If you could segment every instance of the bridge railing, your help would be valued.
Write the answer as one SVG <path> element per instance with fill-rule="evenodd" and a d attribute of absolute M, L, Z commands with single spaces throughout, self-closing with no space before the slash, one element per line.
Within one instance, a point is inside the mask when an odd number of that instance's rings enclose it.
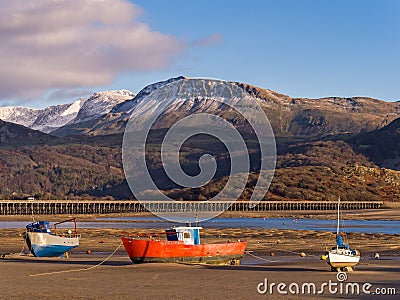
<path fill-rule="evenodd" d="M 71 200 L 27 200 L 29 201 L 0 200 L 0 215 L 20 215 L 43 214 L 99 214 L 116 213 L 139 212 L 144 212 L 148 211 L 145 206 L 151 211 L 162 212 L 186 212 L 190 211 L 195 212 L 208 211 L 206 212 L 219 211 L 235 211 L 239 212 L 252 211 L 266 212 L 269 211 L 292 211 L 313 210 L 320 211 L 337 209 L 337 202 L 331 201 L 262 201 L 253 208 L 250 207 L 248 201 L 237 201 L 233 203 L 223 201 L 141 201 L 146 205 L 144 206 L 137 201 L 128 200 L 124 201 L 105 201 L 101 200 L 97 201 Z M 341 210 L 379 209 L 383 205 L 383 201 L 341 201 Z"/>

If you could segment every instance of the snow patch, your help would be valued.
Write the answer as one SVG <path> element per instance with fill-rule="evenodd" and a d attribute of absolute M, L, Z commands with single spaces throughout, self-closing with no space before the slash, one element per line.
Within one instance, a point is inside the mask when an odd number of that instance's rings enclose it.
<path fill-rule="evenodd" d="M 5 121 L 22 125 L 26 127 L 44 132 L 49 133 L 65 125 L 95 119 L 109 112 L 116 105 L 133 98 L 136 95 L 127 90 L 117 90 L 115 91 L 108 91 L 95 93 L 87 99 L 82 98 L 77 100 L 70 104 L 63 104 L 51 106 L 41 109 L 35 109 L 18 106 L 14 106 L 0 107 L 0 119 Z"/>

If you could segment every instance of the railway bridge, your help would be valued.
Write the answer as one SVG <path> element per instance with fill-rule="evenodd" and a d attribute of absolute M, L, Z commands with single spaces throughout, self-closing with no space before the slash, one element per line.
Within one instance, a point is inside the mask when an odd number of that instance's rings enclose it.
<path fill-rule="evenodd" d="M 147 210 L 141 203 L 135 200 L 29 200 L 0 200 L 0 215 L 19 215 L 42 214 L 99 214 L 116 213 L 139 212 L 146 212 Z M 337 202 L 333 201 L 262 201 L 254 207 L 250 207 L 248 201 L 237 201 L 232 203 L 225 201 L 142 201 L 149 210 L 157 212 L 178 212 L 225 211 L 223 210 L 240 212 L 251 211 L 263 212 L 272 211 L 294 211 L 311 210 L 320 211 L 337 209 Z M 340 205 L 342 210 L 350 210 L 379 209 L 383 205 L 383 201 L 341 201 Z"/>

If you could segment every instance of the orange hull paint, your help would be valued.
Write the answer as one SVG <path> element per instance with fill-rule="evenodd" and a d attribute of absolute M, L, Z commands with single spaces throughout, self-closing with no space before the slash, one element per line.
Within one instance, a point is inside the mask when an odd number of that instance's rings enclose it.
<path fill-rule="evenodd" d="M 244 254 L 248 242 L 239 242 L 212 244 L 186 245 L 181 241 L 164 241 L 148 239 L 138 239 L 126 237 L 122 237 L 123 243 L 128 254 L 132 261 L 136 263 L 145 262 L 195 262 L 218 263 L 229 262 L 233 260 L 240 259 Z"/>

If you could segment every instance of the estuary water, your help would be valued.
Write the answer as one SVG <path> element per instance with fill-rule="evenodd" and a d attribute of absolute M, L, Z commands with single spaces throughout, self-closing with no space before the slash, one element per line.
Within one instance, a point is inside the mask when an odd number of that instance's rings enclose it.
<path fill-rule="evenodd" d="M 220 229 L 229 228 L 236 228 L 241 229 L 245 228 L 264 229 L 312 230 L 323 231 L 336 231 L 336 220 L 308 219 L 278 218 L 249 218 L 217 218 L 200 223 L 199 226 L 206 228 L 216 228 Z M 158 228 L 162 229 L 174 226 L 179 226 L 179 224 L 166 221 L 156 217 L 124 217 L 106 218 L 98 218 L 94 221 L 84 222 L 77 222 L 78 228 L 110 228 L 127 230 L 135 228 Z M 400 234 L 400 221 L 376 220 L 346 220 L 340 222 L 341 231 L 348 232 L 367 233 L 374 234 L 378 233 L 389 234 Z M 10 229 L 19 228 L 24 229 L 29 220 L 27 222 L 17 221 L 0 221 L 0 228 L 6 228 Z"/>

